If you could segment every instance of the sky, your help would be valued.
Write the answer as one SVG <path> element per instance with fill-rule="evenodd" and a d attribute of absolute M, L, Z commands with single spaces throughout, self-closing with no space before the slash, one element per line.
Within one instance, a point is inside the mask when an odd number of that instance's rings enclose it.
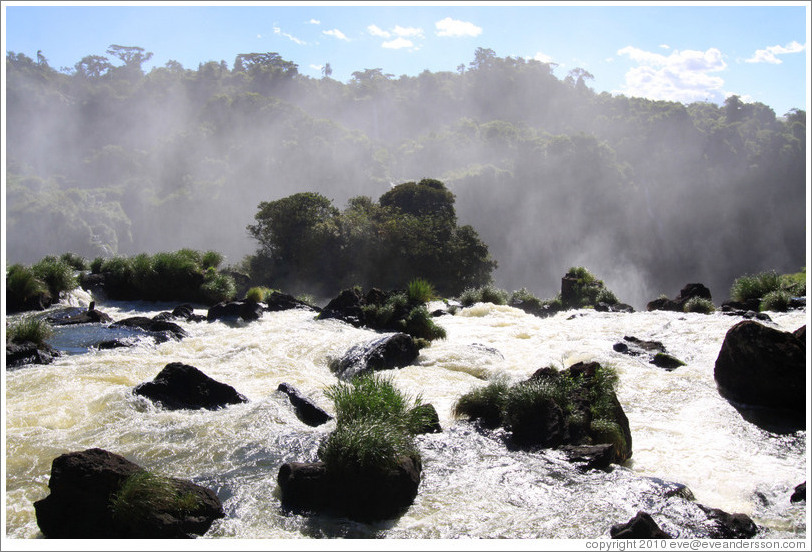
<path fill-rule="evenodd" d="M 472 62 L 477 48 L 489 48 L 499 57 L 533 58 L 556 64 L 555 75 L 562 79 L 575 68 L 586 69 L 594 78 L 586 83 L 597 92 L 684 102 L 709 101 L 720 103 L 734 93 L 747 102 L 760 102 L 772 107 L 779 117 L 793 108 L 808 110 L 809 86 L 809 2 L 718 3 L 690 2 L 613 4 L 605 2 L 550 3 L 546 2 L 235 2 L 3 2 L 4 49 L 36 59 L 39 50 L 53 68 L 71 68 L 87 55 L 101 55 L 120 65 L 120 61 L 105 52 L 111 44 L 141 47 L 154 55 L 144 67 L 145 71 L 174 59 L 188 69 L 197 69 L 200 63 L 224 60 L 230 68 L 239 53 L 275 52 L 298 65 L 299 73 L 321 79 L 323 67 L 329 63 L 333 78 L 346 83 L 356 71 L 379 68 L 395 77 L 417 75 L 423 71 L 453 71 Z"/>

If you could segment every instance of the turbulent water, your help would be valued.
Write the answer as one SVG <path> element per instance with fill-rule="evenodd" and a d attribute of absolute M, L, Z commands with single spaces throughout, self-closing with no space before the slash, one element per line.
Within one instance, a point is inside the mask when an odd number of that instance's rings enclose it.
<path fill-rule="evenodd" d="M 806 433 L 772 434 L 752 424 L 718 394 L 713 377 L 714 364 L 726 331 L 740 319 L 732 316 L 650 312 L 628 314 L 570 311 L 543 320 L 506 306 L 479 304 L 436 319 L 448 336 L 422 350 L 414 365 L 390 372 L 398 388 L 436 406 L 444 432 L 418 437 L 423 461 L 422 481 L 414 504 L 397 520 L 365 525 L 336 518 L 292 514 L 281 509 L 276 477 L 282 462 L 315 460 L 318 444 L 335 426 L 308 427 L 296 418 L 286 396 L 276 391 L 279 382 L 288 382 L 332 413 L 322 390 L 338 381 L 328 368 L 328 360 L 378 335 L 335 320 L 317 321 L 311 311 L 265 312 L 260 320 L 246 324 L 178 322 L 190 334 L 183 340 L 156 344 L 147 340 L 128 348 L 101 351 L 84 347 L 98 340 L 99 326 L 60 328 L 53 342 L 67 353 L 48 366 L 28 366 L 6 372 L 6 512 L 8 538 L 41 538 L 32 503 L 47 496 L 51 461 L 62 453 L 98 447 L 120 454 L 154 472 L 189 479 L 213 489 L 222 501 L 227 517 L 214 523 L 206 538 L 383 537 L 413 539 L 479 538 L 576 539 L 608 537 L 611 524 L 628 521 L 639 510 L 647 510 L 664 530 L 678 537 L 704 536 L 694 528 L 702 517 L 695 503 L 664 495 L 670 481 L 688 485 L 698 504 L 750 515 L 760 528 L 761 538 L 806 538 L 806 503 L 790 504 L 792 489 L 807 478 Z M 633 438 L 633 460 L 609 472 L 580 472 L 557 451 L 531 452 L 508 450 L 499 432 L 487 434 L 450 414 L 456 398 L 499 374 L 518 382 L 543 366 L 566 367 L 583 359 L 613 366 L 619 374 L 618 397 L 630 421 Z M 130 392 L 136 384 L 152 379 L 168 362 L 191 363 L 212 378 L 233 386 L 250 401 L 217 411 L 164 411 Z M 668 373 L 640 358 L 614 352 L 612 345 L 626 336 L 659 341 L 686 365 Z M 108 302 L 96 306 L 116 320 L 135 315 L 151 316 L 176 305 Z M 775 328 L 791 331 L 807 323 L 806 312 L 770 313 Z M 74 295 L 74 305 L 87 305 L 90 296 Z"/>

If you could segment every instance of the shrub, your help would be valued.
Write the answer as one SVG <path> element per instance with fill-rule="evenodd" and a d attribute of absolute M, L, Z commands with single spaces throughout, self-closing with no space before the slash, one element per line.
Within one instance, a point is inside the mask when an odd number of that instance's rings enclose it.
<path fill-rule="evenodd" d="M 88 263 L 86 259 L 82 257 L 77 254 L 70 252 L 68 252 L 63 254 L 59 259 L 67 264 L 77 271 L 84 271 L 88 269 Z"/>
<path fill-rule="evenodd" d="M 47 285 L 49 292 L 53 298 L 58 298 L 61 292 L 71 291 L 78 286 L 78 282 L 75 276 L 73 267 L 65 262 L 52 256 L 47 256 L 31 267 L 34 274 Z"/>
<path fill-rule="evenodd" d="M 792 296 L 806 296 L 806 268 L 802 267 L 800 271 L 795 273 L 784 274 L 780 276 L 781 285 L 782 289 L 786 290 Z"/>
<path fill-rule="evenodd" d="M 200 292 L 203 300 L 210 304 L 214 304 L 225 301 L 228 301 L 234 298 L 236 294 L 236 284 L 231 276 L 217 272 L 214 268 L 208 268 L 204 277 L 204 282 L 200 287 Z"/>
<path fill-rule="evenodd" d="M 412 308 L 404 321 L 404 331 L 413 337 L 430 340 L 441 339 L 445 339 L 447 335 L 445 329 L 435 324 L 427 308 L 423 305 Z"/>
<path fill-rule="evenodd" d="M 603 288 L 598 291 L 596 298 L 596 303 L 604 303 L 610 305 L 614 305 L 619 302 L 617 298 L 614 293 L 610 289 Z"/>
<path fill-rule="evenodd" d="M 20 264 L 14 264 L 7 269 L 6 276 L 6 289 L 7 301 L 11 304 L 23 305 L 28 301 L 38 296 L 49 295 L 48 286 L 36 275 L 32 269 Z"/>
<path fill-rule="evenodd" d="M 114 520 L 131 523 L 147 518 L 151 512 L 172 512 L 180 514 L 192 512 L 200 505 L 200 499 L 192 492 L 181 492 L 172 479 L 152 474 L 145 470 L 140 470 L 131 475 L 124 481 L 119 489 L 110 499 L 110 506 Z"/>
<path fill-rule="evenodd" d="M 502 422 L 505 405 L 510 387 L 506 380 L 500 378 L 483 387 L 477 388 L 461 396 L 456 402 L 453 408 L 453 414 L 457 417 L 466 417 L 470 420 L 479 419 L 486 427 L 498 427 Z"/>
<path fill-rule="evenodd" d="M 513 291 L 508 302 L 509 305 L 520 305 L 534 310 L 538 310 L 542 308 L 543 302 L 531 293 L 525 288 L 520 288 L 522 289 Z"/>
<path fill-rule="evenodd" d="M 765 294 L 760 304 L 760 311 L 786 312 L 788 310 L 791 296 L 786 290 L 775 290 Z"/>
<path fill-rule="evenodd" d="M 224 259 L 224 257 L 221 253 L 211 250 L 204 253 L 201 258 L 200 263 L 201 267 L 205 270 L 209 268 L 218 268 Z"/>
<path fill-rule="evenodd" d="M 497 288 L 491 284 L 488 284 L 477 288 L 468 288 L 463 291 L 457 299 L 465 307 L 471 306 L 478 302 L 484 302 L 492 303 L 496 305 L 507 305 L 510 294 L 505 290 Z"/>
<path fill-rule="evenodd" d="M 8 342 L 15 342 L 19 343 L 26 342 L 32 342 L 39 346 L 43 346 L 49 337 L 53 336 L 53 330 L 50 324 L 44 319 L 33 316 L 23 316 L 12 322 L 7 323 L 6 328 L 6 337 Z"/>
<path fill-rule="evenodd" d="M 603 282 L 595 276 L 584 267 L 571 267 L 566 274 L 564 278 L 574 279 L 575 283 L 572 289 L 572 295 L 569 307 L 586 307 L 593 306 L 599 302 L 599 296 L 603 295 L 607 303 L 614 304 L 618 302 L 613 293 L 606 289 Z"/>
<path fill-rule="evenodd" d="M 605 443 L 612 444 L 614 449 L 616 458 L 621 458 L 625 456 L 627 447 L 626 440 L 620 427 L 616 422 L 605 419 L 593 419 L 590 424 L 589 429 L 589 434 L 594 444 Z"/>
<path fill-rule="evenodd" d="M 105 259 L 101 257 L 95 257 L 90 263 L 90 269 L 91 273 L 96 274 L 101 273 L 103 264 Z"/>
<path fill-rule="evenodd" d="M 572 403 L 566 378 L 560 376 L 555 378 L 547 378 L 520 383 L 513 386 L 508 390 L 502 413 L 503 423 L 508 427 L 517 427 L 525 421 L 532 419 L 545 402 L 551 401 L 558 405 L 565 414 L 569 414 L 572 410 Z"/>
<path fill-rule="evenodd" d="M 695 296 L 686 301 L 683 307 L 683 311 L 687 313 L 696 313 L 709 314 L 714 313 L 716 308 L 710 299 Z"/>
<path fill-rule="evenodd" d="M 416 304 L 422 304 L 431 301 L 435 295 L 435 291 L 430 282 L 422 278 L 415 278 L 408 283 L 407 288 L 407 294 L 409 303 Z"/>
<path fill-rule="evenodd" d="M 778 274 L 774 271 L 760 273 L 755 275 L 747 275 L 737 278 L 733 283 L 730 290 L 730 295 L 733 300 L 743 302 L 756 299 L 760 299 L 770 292 L 780 289 L 781 280 Z"/>

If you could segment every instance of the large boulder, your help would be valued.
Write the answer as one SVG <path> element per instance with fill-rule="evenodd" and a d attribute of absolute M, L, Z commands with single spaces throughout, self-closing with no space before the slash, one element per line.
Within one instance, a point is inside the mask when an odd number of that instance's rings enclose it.
<path fill-rule="evenodd" d="M 170 312 L 162 312 L 152 318 L 155 320 L 167 320 L 169 321 L 177 319 L 192 322 L 201 322 L 207 320 L 206 316 L 195 314 L 194 309 L 192 305 L 187 303 L 187 304 L 178 305 Z"/>
<path fill-rule="evenodd" d="M 729 513 L 722 510 L 708 507 L 701 504 L 696 505 L 707 514 L 707 520 L 706 524 L 709 534 L 709 538 L 718 539 L 746 539 L 753 538 L 758 532 L 758 528 L 751 518 L 745 514 L 741 513 Z"/>
<path fill-rule="evenodd" d="M 324 307 L 318 316 L 319 319 L 338 319 L 356 326 L 362 326 L 365 319 L 362 307 L 367 304 L 366 300 L 360 289 L 356 287 L 343 290 Z"/>
<path fill-rule="evenodd" d="M 727 331 L 715 364 L 714 375 L 720 395 L 733 402 L 748 406 L 757 406 L 783 410 L 800 415 L 804 414 L 806 398 L 805 369 L 806 343 L 796 335 L 806 331 L 804 326 L 794 333 L 782 331 L 765 326 L 755 321 L 746 320 L 738 323 Z"/>
<path fill-rule="evenodd" d="M 164 500 L 137 500 L 135 493 L 126 510 L 122 504 L 117 507 L 113 500 L 130 478 L 144 473 L 143 468 L 119 455 L 97 448 L 63 454 L 53 460 L 49 483 L 50 495 L 34 503 L 37 522 L 43 534 L 49 538 L 104 538 L 108 539 L 129 538 L 188 538 L 206 533 L 215 519 L 224 517 L 223 505 L 213 491 L 186 480 L 171 478 L 161 478 L 167 491 L 160 495 Z"/>
<path fill-rule="evenodd" d="M 135 387 L 133 392 L 138 395 L 143 396 L 159 404 L 164 408 L 171 410 L 186 409 L 204 409 L 213 410 L 226 407 L 233 404 L 248 402 L 248 399 L 239 393 L 231 386 L 217 381 L 206 375 L 197 368 L 177 362 L 166 365 L 152 381 L 142 383 Z"/>
<path fill-rule="evenodd" d="M 108 323 L 112 322 L 112 318 L 104 312 L 95 309 L 95 302 L 91 302 L 88 308 L 75 312 L 68 312 L 65 316 L 53 315 L 46 318 L 51 324 L 56 326 L 71 325 L 90 323 Z"/>
<path fill-rule="evenodd" d="M 234 321 L 241 319 L 247 322 L 257 320 L 261 317 L 263 310 L 262 305 L 249 301 L 234 301 L 230 302 L 222 302 L 210 307 L 207 313 L 207 319 L 209 322 L 217 320 L 225 320 Z"/>
<path fill-rule="evenodd" d="M 337 374 L 339 378 L 348 381 L 358 375 L 381 370 L 393 369 L 411 364 L 419 356 L 419 347 L 412 337 L 404 333 L 397 333 L 384 335 L 362 344 L 355 345 L 340 358 L 330 360 L 330 369 Z"/>
<path fill-rule="evenodd" d="M 383 471 L 371 471 L 333 476 L 322 462 L 308 463 L 286 463 L 281 466 L 277 479 L 281 493 L 283 505 L 293 509 L 320 512 L 330 512 L 364 522 L 395 518 L 412 504 L 417 495 L 422 467 L 419 460 L 411 457 L 401 457 L 394 468 Z"/>
<path fill-rule="evenodd" d="M 320 309 L 304 301 L 297 299 L 293 296 L 276 291 L 272 291 L 269 295 L 265 297 L 266 309 L 273 312 L 294 309 L 296 308 L 317 311 L 321 310 Z"/>
<path fill-rule="evenodd" d="M 332 419 L 332 416 L 319 407 L 311 400 L 303 395 L 295 388 L 289 384 L 284 382 L 279 384 L 277 390 L 287 395 L 294 409 L 296 416 L 304 423 L 312 427 L 316 427 L 325 423 Z"/>

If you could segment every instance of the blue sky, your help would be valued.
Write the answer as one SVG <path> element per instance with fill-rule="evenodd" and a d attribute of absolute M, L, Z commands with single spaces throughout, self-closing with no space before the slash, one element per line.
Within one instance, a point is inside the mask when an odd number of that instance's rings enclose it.
<path fill-rule="evenodd" d="M 597 91 L 685 102 L 708 100 L 720 103 L 730 94 L 769 105 L 779 116 L 795 107 L 808 110 L 809 2 L 721 3 L 628 3 L 624 5 L 579 2 L 566 4 L 522 2 L 483 3 L 403 2 L 373 3 L 244 2 L 199 4 L 194 2 L 128 2 L 70 4 L 65 2 L 4 2 L 4 48 L 34 58 L 39 49 L 54 68 L 71 67 L 86 55 L 106 55 L 108 45 L 139 46 L 154 54 L 145 69 L 174 60 L 193 70 L 202 62 L 225 60 L 231 68 L 237 53 L 274 52 L 297 64 L 301 74 L 320 78 L 322 65 L 329 62 L 335 79 L 346 82 L 355 71 L 378 68 L 397 77 L 429 71 L 455 71 L 458 66 L 472 62 L 477 47 L 493 49 L 497 56 L 535 58 L 556 63 L 555 74 L 561 79 L 578 66 L 595 76 L 588 84 Z"/>

